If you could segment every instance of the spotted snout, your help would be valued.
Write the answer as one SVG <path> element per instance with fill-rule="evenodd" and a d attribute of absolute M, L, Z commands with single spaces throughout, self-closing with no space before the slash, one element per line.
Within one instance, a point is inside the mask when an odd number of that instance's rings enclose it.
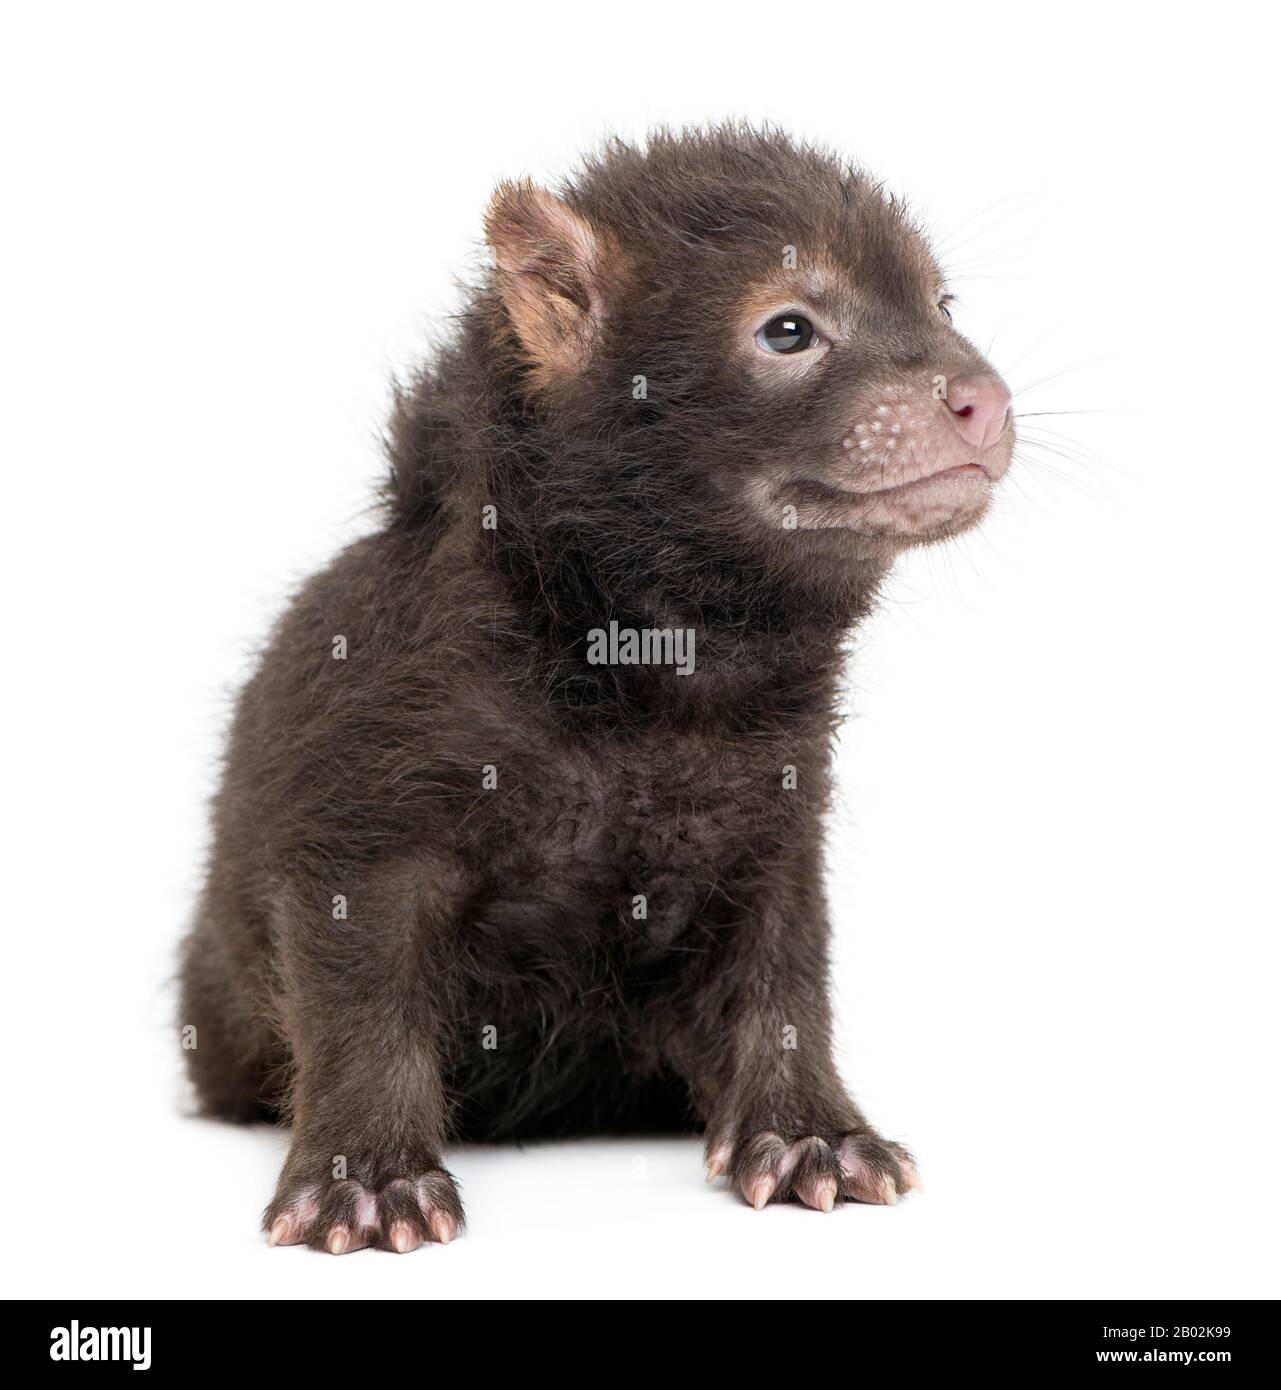
<path fill-rule="evenodd" d="M 995 482 L 1008 466 L 1011 395 L 1003 380 L 992 371 L 981 371 L 950 378 L 938 374 L 929 382 L 906 384 L 870 395 L 854 412 L 849 431 L 842 441 L 847 466 L 834 484 L 860 492 L 880 492 L 914 483 L 963 466 L 977 465 Z"/>

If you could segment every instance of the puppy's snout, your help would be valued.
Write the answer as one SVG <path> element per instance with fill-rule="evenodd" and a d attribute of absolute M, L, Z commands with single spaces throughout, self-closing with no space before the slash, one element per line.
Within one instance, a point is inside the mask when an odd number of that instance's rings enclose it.
<path fill-rule="evenodd" d="M 954 426 L 964 441 L 981 452 L 996 442 L 1008 424 L 1012 396 L 1004 382 L 993 373 L 981 373 L 949 380 L 943 402 Z"/>

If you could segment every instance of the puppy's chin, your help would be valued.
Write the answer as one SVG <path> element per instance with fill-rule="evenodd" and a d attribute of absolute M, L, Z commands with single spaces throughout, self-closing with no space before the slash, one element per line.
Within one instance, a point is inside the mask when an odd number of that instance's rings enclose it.
<path fill-rule="evenodd" d="M 786 533 L 827 536 L 833 544 L 871 559 L 890 559 L 901 550 L 946 540 L 968 531 L 980 522 L 991 504 L 994 484 L 987 472 L 979 465 L 965 464 L 899 486 L 861 492 L 805 478 L 774 486 L 758 483 L 752 490 L 752 504 L 759 520 Z"/>

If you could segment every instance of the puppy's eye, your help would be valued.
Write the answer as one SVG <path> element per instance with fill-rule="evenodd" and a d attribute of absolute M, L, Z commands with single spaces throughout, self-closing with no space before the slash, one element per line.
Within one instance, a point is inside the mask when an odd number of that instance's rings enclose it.
<path fill-rule="evenodd" d="M 812 325 L 806 318 L 796 315 L 787 314 L 775 317 L 765 324 L 756 334 L 756 341 L 761 348 L 768 352 L 783 354 L 797 353 L 813 346 L 817 340 L 817 335 Z"/>
<path fill-rule="evenodd" d="M 946 319 L 951 322 L 953 318 L 950 306 L 955 300 L 954 295 L 944 295 L 939 301 L 937 307 Z"/>

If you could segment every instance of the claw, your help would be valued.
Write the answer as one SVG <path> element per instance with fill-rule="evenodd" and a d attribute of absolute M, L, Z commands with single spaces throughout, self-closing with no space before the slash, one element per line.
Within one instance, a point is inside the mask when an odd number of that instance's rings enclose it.
<path fill-rule="evenodd" d="M 441 1244 L 447 1244 L 451 1242 L 456 1234 L 455 1222 L 445 1212 L 435 1212 L 429 1219 L 429 1227 L 436 1241 Z"/>
<path fill-rule="evenodd" d="M 407 1221 L 394 1221 L 391 1225 L 389 1232 L 390 1243 L 397 1253 L 407 1253 L 417 1248 L 420 1243 L 419 1238 Z"/>
<path fill-rule="evenodd" d="M 838 1188 L 836 1179 L 828 1177 L 797 1187 L 797 1195 L 810 1207 L 828 1213 L 834 1209 Z"/>
<path fill-rule="evenodd" d="M 763 1209 L 769 1201 L 775 1189 L 775 1180 L 772 1176 L 767 1175 L 757 1178 L 749 1187 L 745 1185 L 743 1191 L 745 1196 L 753 1208 L 758 1211 Z"/>

